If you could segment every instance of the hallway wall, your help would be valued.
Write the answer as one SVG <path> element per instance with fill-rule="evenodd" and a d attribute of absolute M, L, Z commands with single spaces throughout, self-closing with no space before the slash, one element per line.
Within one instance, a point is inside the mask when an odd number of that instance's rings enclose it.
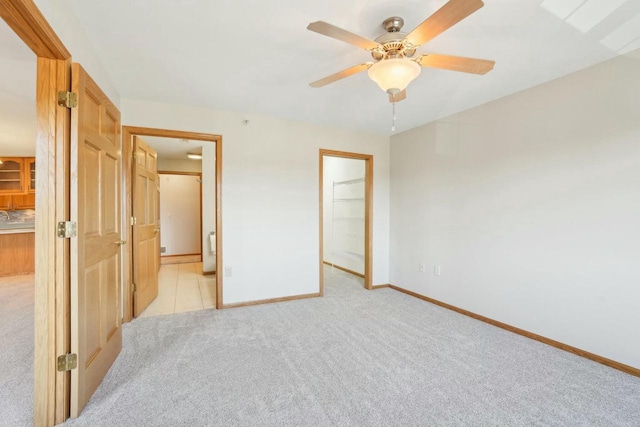
<path fill-rule="evenodd" d="M 196 254 L 201 253 L 201 231 L 200 227 L 201 217 L 201 202 L 200 197 L 201 187 L 198 176 L 191 175 L 159 174 L 160 188 L 160 211 L 161 245 L 165 252 L 160 251 L 162 256 Z"/>

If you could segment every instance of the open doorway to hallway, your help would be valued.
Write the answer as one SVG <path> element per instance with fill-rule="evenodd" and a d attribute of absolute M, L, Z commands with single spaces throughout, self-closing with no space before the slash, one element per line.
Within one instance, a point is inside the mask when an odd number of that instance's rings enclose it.
<path fill-rule="evenodd" d="M 124 319 L 129 322 L 132 318 L 222 307 L 222 278 L 216 274 L 222 258 L 220 230 L 221 226 L 220 201 L 221 136 L 216 135 L 123 126 L 123 139 L 131 142 L 131 165 L 125 186 L 131 193 L 130 204 L 127 209 L 131 216 L 131 233 L 132 241 L 130 267 L 124 270 L 131 275 L 131 286 L 124 285 Z M 147 232 L 150 244 L 144 243 L 140 237 Z"/>
<path fill-rule="evenodd" d="M 210 212 L 215 212 L 215 199 L 211 190 L 215 188 L 215 173 L 210 173 L 215 164 L 203 150 L 207 153 L 206 145 L 211 143 L 203 141 L 148 136 L 144 138 L 145 143 L 157 154 L 157 207 L 159 244 L 158 283 L 158 295 L 139 316 L 146 317 L 207 309 L 216 307 L 216 228 L 215 214 L 211 217 Z M 210 169 L 203 172 L 203 165 Z"/>

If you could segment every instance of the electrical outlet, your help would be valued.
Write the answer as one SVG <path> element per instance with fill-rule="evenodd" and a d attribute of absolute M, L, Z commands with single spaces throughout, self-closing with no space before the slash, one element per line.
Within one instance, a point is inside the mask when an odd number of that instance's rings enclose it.
<path fill-rule="evenodd" d="M 418 266 L 418 271 L 421 272 L 425 272 L 425 264 L 423 263 L 419 263 Z"/>
<path fill-rule="evenodd" d="M 232 277 L 232 267 L 225 267 L 224 269 L 225 277 Z"/>
<path fill-rule="evenodd" d="M 441 267 L 439 265 L 435 265 L 434 268 L 434 275 L 439 276 L 441 275 Z"/>

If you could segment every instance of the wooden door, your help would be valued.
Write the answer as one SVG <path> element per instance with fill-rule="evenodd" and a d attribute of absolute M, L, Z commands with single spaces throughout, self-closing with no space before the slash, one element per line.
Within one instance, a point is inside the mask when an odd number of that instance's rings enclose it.
<path fill-rule="evenodd" d="M 139 316 L 144 310 L 158 295 L 159 244 L 159 234 L 157 184 L 157 152 L 138 137 L 134 136 L 133 147 L 134 159 L 132 177 L 132 209 L 134 218 L 133 233 L 133 281 L 135 285 L 134 298 L 134 316 Z"/>
<path fill-rule="evenodd" d="M 78 106 L 71 111 L 71 170 L 75 172 L 71 177 L 71 220 L 77 222 L 77 238 L 71 238 L 71 352 L 77 354 L 77 368 L 71 371 L 71 417 L 78 416 L 119 354 L 122 344 L 120 296 L 122 251 L 121 230 L 121 195 L 120 182 L 121 162 L 120 113 L 97 85 L 78 63 L 72 66 L 72 91 L 78 95 Z"/>

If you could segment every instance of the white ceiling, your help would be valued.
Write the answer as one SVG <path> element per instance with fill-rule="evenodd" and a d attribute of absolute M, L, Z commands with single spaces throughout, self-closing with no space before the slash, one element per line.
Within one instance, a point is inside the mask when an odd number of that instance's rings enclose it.
<path fill-rule="evenodd" d="M 371 60 L 368 52 L 306 30 L 308 22 L 323 20 L 368 38 L 374 39 L 383 32 L 380 23 L 389 16 L 398 15 L 405 19 L 405 30 L 409 31 L 444 4 L 447 0 L 215 0 L 185 0 L 178 3 L 173 0 L 114 0 L 107 2 L 72 0 L 77 15 L 123 98 L 133 98 L 262 114 L 332 126 L 391 134 L 391 107 L 384 93 L 363 72 L 320 89 L 309 88 L 308 83 L 353 65 Z M 397 131 L 405 130 L 536 85 L 640 48 L 640 0 L 484 0 L 486 6 L 418 50 L 496 60 L 495 70 L 484 76 L 424 68 L 420 77 L 408 87 L 408 99 L 397 105 Z M 0 155 L 33 155 L 35 143 L 35 57 L 0 19 L 0 69 L 4 70 L 0 84 Z"/>
<path fill-rule="evenodd" d="M 306 30 L 308 22 L 323 20 L 371 39 L 383 33 L 380 23 L 389 16 L 398 15 L 405 19 L 405 30 L 409 31 L 444 4 L 446 0 L 225 0 L 146 1 L 114 0 L 107 2 L 72 0 L 74 8 L 123 97 L 233 110 L 239 112 L 264 114 L 333 126 L 390 133 L 391 107 L 385 94 L 363 73 L 319 89 L 309 88 L 309 82 L 370 59 L 366 51 Z M 398 104 L 398 131 L 405 130 L 590 66 L 640 46 L 640 0 L 485 0 L 485 7 L 437 37 L 418 50 L 496 60 L 495 70 L 483 76 L 427 68 L 408 88 L 408 99 Z"/>
<path fill-rule="evenodd" d="M 21 157 L 30 157 L 35 155 L 36 119 L 35 113 L 36 71 L 36 56 L 24 43 L 7 25 L 4 20 L 0 19 L 0 69 L 2 73 L 0 80 L 0 157 L 16 156 Z"/>
<path fill-rule="evenodd" d="M 208 142 L 181 139 L 157 137 L 143 136 L 142 140 L 155 149 L 160 159 L 166 159 L 189 160 L 187 156 L 188 153 L 201 154 L 203 144 Z"/>

